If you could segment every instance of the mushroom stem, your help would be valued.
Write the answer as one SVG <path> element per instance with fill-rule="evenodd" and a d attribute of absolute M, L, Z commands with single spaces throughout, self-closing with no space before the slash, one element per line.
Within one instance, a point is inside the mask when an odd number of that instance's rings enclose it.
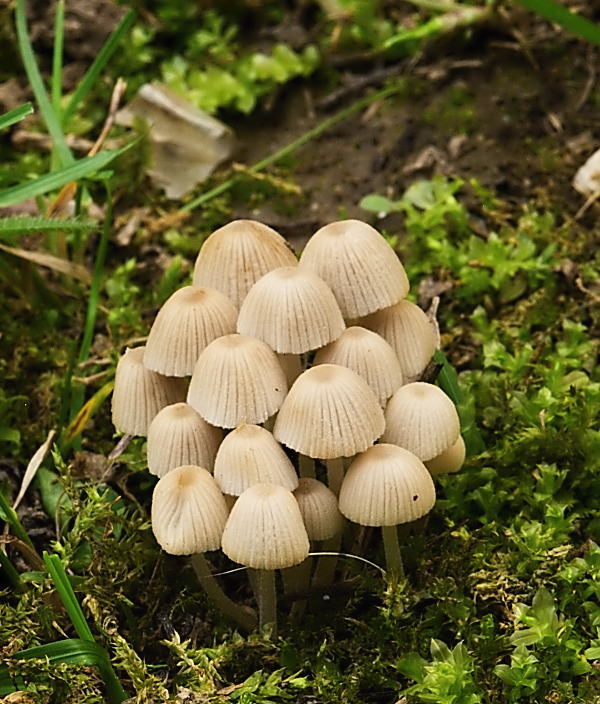
<path fill-rule="evenodd" d="M 209 598 L 221 611 L 229 616 L 242 628 L 247 631 L 255 630 L 257 623 L 256 615 L 249 608 L 236 603 L 227 597 L 219 585 L 213 574 L 209 563 L 202 552 L 191 555 L 190 561 L 195 572 L 198 578 L 199 583 L 206 593 Z"/>
<path fill-rule="evenodd" d="M 382 526 L 382 531 L 387 570 L 389 579 L 395 584 L 404 577 L 404 572 L 399 543 L 396 524 L 390 526 Z"/>
<path fill-rule="evenodd" d="M 342 457 L 326 460 L 326 463 L 329 489 L 338 497 L 340 492 L 340 490 L 344 475 L 344 461 Z"/>
<path fill-rule="evenodd" d="M 316 587 L 328 587 L 333 583 L 336 569 L 338 562 L 338 557 L 337 556 L 319 556 L 313 578 L 312 584 Z M 332 537 L 321 542 L 321 550 L 324 552 L 339 553 L 341 549 L 342 537 L 342 531 Z"/>
<path fill-rule="evenodd" d="M 267 626 L 271 627 L 274 634 L 276 632 L 277 624 L 276 592 L 275 581 L 275 570 L 258 569 L 256 570 L 251 570 L 253 577 L 251 581 L 256 590 L 256 596 L 259 608 L 259 630 Z"/>

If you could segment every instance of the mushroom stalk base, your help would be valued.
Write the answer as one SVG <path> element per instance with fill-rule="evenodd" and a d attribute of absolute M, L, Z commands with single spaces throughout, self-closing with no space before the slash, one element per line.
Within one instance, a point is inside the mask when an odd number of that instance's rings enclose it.
<path fill-rule="evenodd" d="M 250 609 L 234 602 L 225 595 L 213 574 L 210 566 L 204 554 L 198 553 L 191 556 L 190 561 L 195 572 L 198 578 L 199 583 L 209 598 L 221 611 L 229 616 L 243 629 L 247 631 L 251 631 L 255 629 L 257 624 L 257 619 Z"/>
<path fill-rule="evenodd" d="M 262 629 L 266 626 L 270 626 L 274 634 L 276 632 L 277 624 L 277 614 L 276 597 L 275 574 L 275 570 L 268 570 L 258 569 L 253 571 L 253 578 L 251 581 L 256 590 L 256 596 L 259 607 L 259 628 Z"/>
<path fill-rule="evenodd" d="M 404 570 L 400 550 L 396 525 L 390 526 L 382 526 L 382 532 L 388 577 L 389 580 L 395 583 L 404 578 Z"/>

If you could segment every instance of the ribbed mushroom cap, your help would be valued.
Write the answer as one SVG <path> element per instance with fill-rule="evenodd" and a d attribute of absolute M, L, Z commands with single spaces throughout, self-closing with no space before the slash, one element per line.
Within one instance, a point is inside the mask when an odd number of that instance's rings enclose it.
<path fill-rule="evenodd" d="M 415 304 L 403 299 L 394 305 L 376 312 L 360 320 L 361 325 L 375 332 L 385 339 L 394 350 L 400 363 L 405 383 L 418 379 L 426 368 L 435 350 L 435 334 L 425 312 Z"/>
<path fill-rule="evenodd" d="M 287 245 L 286 240 L 273 229 L 259 222 L 251 220 L 235 220 L 213 232 L 205 241 L 196 260 L 193 279 L 194 286 L 209 286 L 217 289 L 230 298 L 238 309 L 253 284 L 265 274 L 273 269 L 284 266 L 297 266 L 296 257 Z"/>
<path fill-rule="evenodd" d="M 194 554 L 219 549 L 221 542 L 221 538 L 228 515 L 228 510 L 223 496 L 212 475 L 206 469 L 191 465 L 176 468 L 161 478 L 154 488 L 151 513 L 152 527 L 158 543 L 168 553 L 178 555 Z"/>
<path fill-rule="evenodd" d="M 353 326 L 347 328 L 338 339 L 318 351 L 314 359 L 314 365 L 326 363 L 336 364 L 350 368 L 361 376 L 373 390 L 381 405 L 385 406 L 389 397 L 402 385 L 403 379 L 400 364 L 394 351 L 389 344 L 378 334 L 359 326 Z"/>
<path fill-rule="evenodd" d="M 165 376 L 146 368 L 143 363 L 145 347 L 127 348 L 117 364 L 112 402 L 112 421 L 117 430 L 128 434 L 146 436 L 152 420 L 161 409 L 168 405 L 185 400 L 187 385 L 184 379 Z"/>
<path fill-rule="evenodd" d="M 185 401 L 164 407 L 152 421 L 148 430 L 147 445 L 147 456 L 148 468 L 151 473 L 161 477 L 172 469 L 185 465 L 198 465 L 212 471 L 217 451 L 222 438 L 221 431 L 209 424 L 190 406 Z"/>
<path fill-rule="evenodd" d="M 339 510 L 336 496 L 327 486 L 318 480 L 310 477 L 301 477 L 298 486 L 293 492 L 298 504 L 310 541 L 326 540 L 336 535 L 342 530 L 343 520 Z"/>
<path fill-rule="evenodd" d="M 255 484 L 246 490 L 237 500 L 232 509 L 223 534 L 222 543 L 223 552 L 234 561 L 252 568 L 268 570 L 283 569 L 301 563 L 309 554 L 309 541 L 298 505 L 292 493 L 280 485 L 268 484 Z"/>
<path fill-rule="evenodd" d="M 464 464 L 466 453 L 466 449 L 464 439 L 459 435 L 457 441 L 450 447 L 424 463 L 432 476 L 437 476 L 441 474 L 458 472 Z"/>
<path fill-rule="evenodd" d="M 214 288 L 187 286 L 175 292 L 160 309 L 152 326 L 147 340 L 144 361 L 145 367 L 169 376 L 185 376 L 191 374 L 201 352 L 208 344 L 218 337 L 235 332 L 237 316 L 237 310 L 229 298 Z"/>
<path fill-rule="evenodd" d="M 330 459 L 353 455 L 366 449 L 382 434 L 385 424 L 383 413 L 376 397 L 368 385 L 357 373 L 340 365 L 324 364 L 313 367 L 302 373 L 293 385 L 283 403 L 276 419 L 273 432 L 276 439 L 292 449 L 313 458 Z"/>
<path fill-rule="evenodd" d="M 408 294 L 409 283 L 403 266 L 395 252 L 376 229 L 361 221 L 350 219 L 330 223 L 318 230 L 308 241 L 300 258 L 300 266 L 310 268 L 328 284 L 335 296 L 345 319 L 353 319 L 394 304 Z"/>
<path fill-rule="evenodd" d="M 300 353 L 319 348 L 337 338 L 345 328 L 343 317 L 333 294 L 325 282 L 310 270 L 295 266 L 278 268 L 268 273 L 255 283 L 248 293 L 241 306 L 237 323 L 238 332 L 260 338 L 278 353 Z"/>
<path fill-rule="evenodd" d="M 239 496 L 252 485 L 262 483 L 278 484 L 292 491 L 298 484 L 298 477 L 292 464 L 283 449 L 268 430 L 258 425 L 243 423 L 225 437 L 218 450 L 215 462 L 214 476 L 224 494 Z"/>
<path fill-rule="evenodd" d="M 385 444 L 377 444 L 358 456 L 351 464 L 343 480 L 339 498 L 339 507 L 342 514 L 355 523 L 366 526 L 390 526 L 413 521 L 429 512 L 435 503 L 435 489 L 431 476 L 422 462 L 411 452 L 395 445 Z"/>
<path fill-rule="evenodd" d="M 421 382 L 413 382 L 402 387 L 391 397 L 385 412 L 386 428 L 381 442 L 392 443 L 408 449 L 424 461 L 431 459 L 453 445 L 458 439 L 460 432 L 460 424 L 457 410 L 450 398 L 438 387 L 432 384 Z"/>
<path fill-rule="evenodd" d="M 187 401 L 208 422 L 218 427 L 233 428 L 244 422 L 259 424 L 277 412 L 287 392 L 287 383 L 285 375 L 275 353 L 266 343 L 251 336 L 232 334 L 217 338 L 205 348 L 197 362 L 190 383 Z"/>

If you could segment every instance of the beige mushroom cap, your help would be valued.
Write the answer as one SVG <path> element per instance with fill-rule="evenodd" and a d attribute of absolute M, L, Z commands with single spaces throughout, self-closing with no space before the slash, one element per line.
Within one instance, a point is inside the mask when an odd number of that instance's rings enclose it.
<path fill-rule="evenodd" d="M 292 493 L 280 485 L 268 484 L 251 485 L 238 499 L 232 509 L 222 537 L 222 548 L 224 553 L 234 561 L 252 568 L 268 570 L 283 569 L 301 563 L 309 554 L 309 541 L 298 505 Z"/>
<path fill-rule="evenodd" d="M 168 553 L 178 555 L 194 554 L 219 549 L 221 542 L 221 538 L 228 515 L 228 510 L 223 496 L 212 475 L 204 468 L 190 465 L 177 468 L 162 477 L 155 486 L 153 493 L 151 515 L 153 531 L 160 546 Z"/>
<path fill-rule="evenodd" d="M 268 430 L 258 425 L 243 423 L 225 437 L 218 450 L 214 468 L 214 476 L 222 491 L 227 495 L 239 496 L 249 487 L 258 483 L 267 483 L 278 484 L 292 491 L 298 486 L 298 478 L 293 466 L 283 449 Z"/>
<path fill-rule="evenodd" d="M 392 306 L 378 311 L 360 320 L 360 324 L 378 334 L 386 340 L 394 350 L 400 363 L 405 383 L 418 380 L 430 361 L 435 351 L 436 344 L 434 330 L 424 311 L 415 304 L 403 299 Z"/>
<path fill-rule="evenodd" d="M 251 288 L 241 306 L 237 323 L 238 332 L 254 336 L 265 341 L 275 352 L 298 354 L 319 348 L 337 338 L 346 327 L 335 297 L 325 282 L 310 270 L 294 266 L 278 268 L 266 274 Z"/>
<path fill-rule="evenodd" d="M 217 289 L 230 298 L 238 309 L 250 289 L 258 279 L 271 270 L 279 267 L 297 265 L 297 259 L 281 235 L 271 228 L 257 221 L 240 219 L 233 221 L 213 232 L 203 244 L 195 264 L 193 282 L 195 286 L 208 286 Z"/>
<path fill-rule="evenodd" d="M 388 399 L 403 384 L 403 379 L 400 364 L 393 349 L 382 337 L 370 330 L 357 326 L 351 326 L 344 331 L 338 339 L 318 351 L 314 359 L 314 365 L 326 363 L 338 364 L 350 368 L 361 376 L 373 390 L 383 408 Z"/>
<path fill-rule="evenodd" d="M 343 520 L 339 510 L 336 496 L 327 486 L 318 480 L 310 477 L 301 477 L 297 487 L 293 492 L 299 506 L 309 539 L 313 541 L 326 540 L 336 535 L 342 530 Z"/>
<path fill-rule="evenodd" d="M 143 363 L 145 347 L 127 348 L 117 364 L 112 402 L 112 421 L 117 430 L 128 434 L 145 436 L 153 419 L 161 409 L 168 405 L 184 401 L 187 389 L 187 384 L 184 379 L 165 376 L 146 368 Z"/>
<path fill-rule="evenodd" d="M 345 367 L 331 364 L 323 364 L 311 368 L 300 375 L 293 385 L 283 403 L 276 419 L 273 432 L 276 439 L 292 449 L 313 458 L 330 459 L 353 455 L 366 449 L 382 434 L 385 424 L 383 412 L 375 395 L 366 382 L 355 372 Z"/>
<path fill-rule="evenodd" d="M 310 268 L 328 284 L 335 296 L 345 319 L 353 319 L 394 304 L 408 294 L 409 284 L 403 265 L 394 251 L 377 230 L 362 221 L 350 219 L 330 223 L 318 230 L 308 241 L 300 258 L 300 266 Z"/>
<path fill-rule="evenodd" d="M 466 457 L 466 447 L 463 437 L 459 435 L 457 441 L 450 447 L 431 459 L 424 463 L 432 476 L 437 476 L 441 474 L 458 472 L 463 465 Z"/>
<path fill-rule="evenodd" d="M 217 451 L 222 438 L 221 431 L 209 424 L 187 403 L 181 402 L 164 407 L 155 417 L 149 426 L 147 441 L 147 459 L 149 472 L 161 477 L 172 469 L 185 465 L 198 465 L 212 471 Z"/>
<path fill-rule="evenodd" d="M 144 365 L 148 368 L 169 376 L 183 376 L 190 375 L 201 352 L 208 344 L 218 337 L 235 332 L 237 316 L 237 310 L 229 298 L 214 288 L 187 286 L 175 292 L 164 304 L 159 311 L 149 333 L 144 358 Z"/>
<path fill-rule="evenodd" d="M 343 480 L 339 498 L 339 507 L 342 514 L 355 523 L 366 526 L 390 526 L 413 521 L 429 512 L 435 503 L 435 488 L 431 476 L 422 462 L 411 452 L 395 445 L 385 444 L 377 444 L 362 453 L 352 462 Z"/>
<path fill-rule="evenodd" d="M 214 340 L 202 352 L 194 369 L 189 388 L 187 401 L 206 420 L 213 425 L 225 428 L 233 428 L 244 422 L 259 424 L 278 411 L 287 391 L 287 380 L 275 353 L 266 343 L 253 337 L 239 334 L 230 334 Z"/>
<path fill-rule="evenodd" d="M 423 461 L 428 461 L 453 445 L 458 439 L 460 432 L 460 422 L 456 408 L 450 398 L 438 387 L 432 384 L 421 382 L 413 382 L 402 387 L 391 397 L 385 412 L 386 428 L 381 441 L 396 444 L 411 451 Z"/>

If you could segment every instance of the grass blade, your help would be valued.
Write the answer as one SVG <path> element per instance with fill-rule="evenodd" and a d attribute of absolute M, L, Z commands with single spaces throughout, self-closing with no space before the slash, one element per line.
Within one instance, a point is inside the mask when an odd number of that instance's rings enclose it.
<path fill-rule="evenodd" d="M 65 9 L 64 0 L 58 0 L 56 7 L 52 70 L 51 91 L 51 99 L 55 115 L 60 119 L 62 90 L 62 68 L 64 37 L 64 15 Z"/>
<path fill-rule="evenodd" d="M 58 555 L 50 555 L 44 551 L 44 561 L 56 587 L 58 593 L 76 631 L 81 640 L 89 642 L 104 653 L 104 658 L 95 663 L 98 667 L 111 700 L 116 704 L 124 701 L 127 697 L 113 669 L 106 651 L 96 644 L 93 636 Z"/>
<path fill-rule="evenodd" d="M 116 50 L 123 37 L 130 28 L 135 20 L 136 16 L 135 12 L 130 9 L 124 16 L 119 24 L 112 33 L 102 48 L 75 90 L 68 103 L 62 115 L 62 123 L 65 124 L 68 119 L 73 115 L 78 106 L 92 88 L 96 83 L 101 72 Z"/>
<path fill-rule="evenodd" d="M 0 194 L 0 208 L 15 205 L 31 198 L 35 198 L 48 192 L 61 188 L 72 181 L 76 181 L 102 169 L 116 157 L 131 147 L 131 144 L 119 150 L 105 151 L 94 156 L 81 159 L 52 173 L 41 176 L 27 183 L 4 189 Z"/>
<path fill-rule="evenodd" d="M 8 502 L 3 494 L 0 490 L 0 519 L 3 520 L 9 524 L 12 534 L 24 543 L 33 549 L 34 547 L 26 531 L 16 513 L 12 507 Z"/>
<path fill-rule="evenodd" d="M 7 235 L 30 234 L 34 232 L 61 231 L 84 231 L 93 230 L 98 228 L 98 222 L 89 218 L 74 218 L 63 220 L 63 219 L 40 216 L 12 216 L 4 218 L 0 218 L 0 238 Z"/>
<path fill-rule="evenodd" d="M 97 643 L 78 639 L 68 639 L 33 647 L 14 653 L 11 657 L 16 660 L 35 659 L 44 659 L 52 665 L 61 663 L 72 664 L 80 664 L 97 667 L 101 673 L 112 668 L 108 654 L 104 648 Z M 7 666 L 0 666 L 0 696 L 4 696 L 21 689 L 25 689 L 29 683 L 11 679 L 9 670 Z M 116 691 L 111 698 L 114 702 L 124 701 Z"/>
<path fill-rule="evenodd" d="M 519 4 L 549 21 L 559 25 L 565 30 L 589 42 L 600 46 L 600 27 L 592 22 L 581 16 L 576 14 L 567 8 L 552 0 L 516 0 Z"/>
<path fill-rule="evenodd" d="M 1 116 L 0 117 L 0 130 L 4 129 L 20 121 L 30 114 L 32 114 L 34 110 L 32 103 L 28 102 L 23 105 L 16 108 Z"/>
<path fill-rule="evenodd" d="M 18 43 L 21 56 L 29 82 L 40 110 L 44 122 L 53 141 L 56 153 L 63 167 L 74 163 L 74 158 L 68 146 L 59 121 L 49 98 L 36 62 L 31 43 L 29 38 L 25 12 L 25 0 L 17 0 L 15 17 Z"/>

